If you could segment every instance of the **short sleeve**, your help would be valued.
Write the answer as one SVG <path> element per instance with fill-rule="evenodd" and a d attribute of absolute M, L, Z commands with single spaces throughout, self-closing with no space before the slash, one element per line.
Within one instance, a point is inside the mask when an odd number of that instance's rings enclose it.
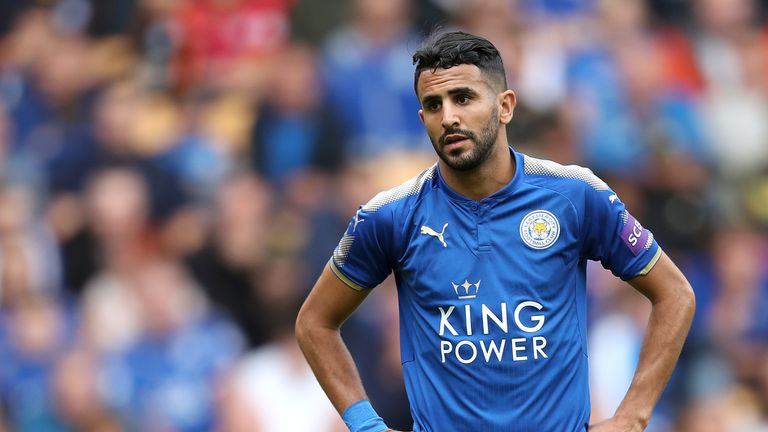
<path fill-rule="evenodd" d="M 391 272 L 394 260 L 393 247 L 395 233 L 392 209 L 388 208 L 371 209 L 361 206 L 351 220 L 330 261 L 331 270 L 345 283 L 356 290 L 373 288 L 382 282 Z"/>
<path fill-rule="evenodd" d="M 624 280 L 647 274 L 655 264 L 661 254 L 661 250 L 652 233 L 641 225 L 629 212 L 619 198 L 611 189 L 597 190 L 593 188 L 587 187 L 583 219 L 582 242 L 583 247 L 582 254 L 586 258 L 598 261 L 607 269 L 611 270 L 614 275 Z"/>

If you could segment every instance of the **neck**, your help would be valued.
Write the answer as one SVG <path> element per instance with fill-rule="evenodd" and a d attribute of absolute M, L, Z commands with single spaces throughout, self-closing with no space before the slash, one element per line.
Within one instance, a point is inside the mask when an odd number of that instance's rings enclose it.
<path fill-rule="evenodd" d="M 474 169 L 466 171 L 458 171 L 451 168 L 440 159 L 440 172 L 443 179 L 449 187 L 458 193 L 473 200 L 480 200 L 491 195 L 506 186 L 514 177 L 516 166 L 511 153 L 505 138 L 498 141 L 492 154 L 484 163 Z"/>

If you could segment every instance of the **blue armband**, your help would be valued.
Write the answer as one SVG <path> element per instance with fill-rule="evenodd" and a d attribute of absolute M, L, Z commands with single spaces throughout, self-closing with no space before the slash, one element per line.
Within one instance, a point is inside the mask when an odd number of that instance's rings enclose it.
<path fill-rule="evenodd" d="M 351 432 L 381 432 L 389 429 L 386 425 L 383 420 L 376 412 L 368 400 L 363 399 L 356 402 L 349 406 L 342 414 L 342 418 L 345 423 Z"/>

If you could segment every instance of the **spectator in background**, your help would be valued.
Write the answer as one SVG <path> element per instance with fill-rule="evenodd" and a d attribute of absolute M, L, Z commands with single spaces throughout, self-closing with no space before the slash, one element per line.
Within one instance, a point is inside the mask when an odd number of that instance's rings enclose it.
<path fill-rule="evenodd" d="M 265 341 L 266 333 L 255 312 L 256 300 L 252 287 L 252 282 L 259 279 L 253 275 L 263 268 L 263 263 L 267 253 L 267 238 L 270 227 L 272 204 L 272 193 L 266 183 L 257 176 L 249 172 L 237 172 L 225 180 L 218 192 L 215 203 L 214 220 L 210 235 L 204 247 L 189 258 L 187 264 L 190 270 L 212 302 L 230 315 L 247 337 L 250 346 L 257 346 Z"/>
<path fill-rule="evenodd" d="M 105 405 L 104 393 L 109 392 L 109 385 L 104 380 L 103 366 L 99 361 L 98 357 L 88 352 L 75 350 L 62 355 L 58 360 L 55 366 L 51 386 L 56 414 L 61 431 L 102 432 L 119 432 L 124 430 L 118 419 Z"/>
<path fill-rule="evenodd" d="M 345 124 L 340 122 L 333 113 L 325 108 L 314 53 L 309 47 L 295 45 L 288 48 L 276 58 L 276 64 L 283 65 L 272 75 L 264 103 L 259 110 L 253 131 L 251 145 L 252 166 L 274 185 L 282 185 L 301 171 L 310 169 L 329 173 L 337 170 L 343 165 L 346 141 Z"/>
<path fill-rule="evenodd" d="M 382 1 L 374 0 L 354 0 L 352 18 L 348 24 L 333 34 L 326 43 L 322 56 L 324 77 L 329 105 L 350 129 L 347 150 L 348 157 L 356 160 L 373 158 L 389 151 L 430 152 L 431 148 L 423 133 L 423 127 L 418 118 L 419 103 L 413 94 L 412 73 L 401 65 L 410 63 L 410 53 L 416 45 L 416 37 L 411 26 L 409 2 L 402 0 Z"/>
<path fill-rule="evenodd" d="M 736 386 L 719 394 L 693 401 L 681 416 L 676 432 L 717 432 L 721 431 L 758 432 L 768 430 L 768 424 L 761 412 L 760 402 L 756 398 L 754 393 L 744 386 Z"/>
<path fill-rule="evenodd" d="M 6 274 L 0 286 L 0 306 L 12 304 L 15 296 L 24 294 L 28 291 L 49 294 L 58 294 L 61 290 L 61 269 L 59 256 L 53 236 L 48 226 L 39 214 L 39 205 L 31 190 L 21 185 L 7 183 L 0 186 L 0 268 L 8 272 L 18 271 L 19 273 Z M 18 268 L 11 263 L 18 263 Z"/>
<path fill-rule="evenodd" d="M 152 155 L 152 163 L 155 168 L 176 180 L 184 193 L 194 200 L 203 202 L 211 199 L 229 171 L 233 169 L 235 161 L 242 158 L 246 153 L 250 109 L 245 102 L 233 94 L 223 94 L 190 99 L 176 112 L 179 116 L 176 132 L 169 142 Z"/>
<path fill-rule="evenodd" d="M 141 92 L 138 81 L 121 80 L 109 83 L 102 89 L 97 98 L 93 115 L 92 134 L 98 142 L 102 158 L 113 159 L 129 158 L 134 152 L 132 148 L 138 132 L 134 128 L 137 123 L 142 107 Z"/>
<path fill-rule="evenodd" d="M 95 120 L 93 128 L 101 153 L 100 165 L 115 163 L 130 164 L 142 173 L 149 185 L 151 205 L 151 215 L 153 222 L 161 224 L 192 201 L 209 199 L 218 183 L 231 166 L 233 161 L 244 146 L 246 128 L 243 124 L 248 115 L 242 104 L 228 104 L 226 96 L 198 100 L 194 98 L 183 107 L 167 93 L 142 88 L 139 81 L 132 80 L 120 80 L 109 83 L 100 94 L 94 115 Z"/>
<path fill-rule="evenodd" d="M 14 120 L 14 151 L 27 155 L 47 174 L 49 187 L 54 191 L 68 190 L 79 190 L 88 174 L 94 167 L 98 154 L 93 138 L 89 135 L 88 120 L 91 114 L 94 85 L 91 68 L 82 68 L 88 61 L 88 54 L 91 46 L 89 41 L 77 35 L 59 35 L 55 38 L 51 37 L 39 51 L 37 57 L 33 59 L 30 70 L 19 76 L 21 88 L 18 103 L 8 110 Z"/>
<path fill-rule="evenodd" d="M 6 410 L 7 419 L 10 430 L 29 431 L 41 430 L 55 431 L 59 425 L 55 411 L 55 405 L 51 390 L 55 364 L 59 355 L 64 352 L 73 341 L 73 326 L 71 313 L 52 296 L 32 291 L 28 289 L 16 297 L 12 307 L 5 309 L 0 317 L 0 353 L 3 365 L 0 369 L 0 398 Z M 14 274 L 23 273 L 24 260 L 19 256 L 19 260 L 5 261 L 7 267 L 4 272 L 5 283 Z"/>
<path fill-rule="evenodd" d="M 657 153 L 675 153 L 685 158 L 686 162 L 695 163 L 706 159 L 707 143 L 702 124 L 693 100 L 669 87 L 662 69 L 661 55 L 654 34 L 647 24 L 647 11 L 643 3 L 628 1 L 613 2 L 604 0 L 600 5 L 595 37 L 586 39 L 584 44 L 576 47 L 569 64 L 569 77 L 575 99 L 586 106 L 575 113 L 584 154 L 588 164 L 606 175 L 614 173 L 640 181 L 651 165 L 650 159 Z"/>
<path fill-rule="evenodd" d="M 148 224 L 149 208 L 146 184 L 139 172 L 127 167 L 106 168 L 91 179 L 86 196 L 86 218 L 88 224 L 81 243 L 72 245 L 71 267 L 82 267 L 86 282 L 82 296 L 84 336 L 88 346 L 99 351 L 119 350 L 133 342 L 139 331 L 138 305 L 129 284 L 130 276 L 143 267 L 157 252 L 152 234 Z"/>
<path fill-rule="evenodd" d="M 50 231 L 39 214 L 39 206 L 32 190 L 20 184 L 0 183 L 0 359 L 0 405 L 4 406 L 0 421 L 5 419 L 10 430 L 54 430 L 57 425 L 50 389 L 53 367 L 58 355 L 73 342 L 76 316 L 70 304 L 59 300 L 58 295 L 62 294 L 59 257 Z"/>
<path fill-rule="evenodd" d="M 0 95 L 0 180 L 4 183 L 10 183 L 22 185 L 30 190 L 29 192 L 37 196 L 42 196 L 46 192 L 47 180 L 29 155 L 21 154 L 22 153 L 14 150 L 13 132 L 14 124 L 6 109 L 5 104 L 9 102 Z M 4 78 L 2 72 L 0 72 L 0 93 L 3 91 L 2 86 L 2 82 Z"/>
<path fill-rule="evenodd" d="M 768 245 L 764 236 L 748 228 L 741 228 L 716 232 L 712 250 L 715 274 L 715 290 L 707 319 L 710 338 L 719 352 L 726 356 L 736 379 L 747 381 L 757 381 L 761 372 L 763 358 L 760 353 L 765 352 L 765 342 L 768 337 L 768 317 L 762 311 L 768 307 L 768 270 L 764 264 L 768 258 Z"/>
<path fill-rule="evenodd" d="M 233 363 L 242 350 L 242 340 L 239 332 L 227 321 L 209 310 L 207 304 L 190 277 L 179 263 L 160 258 L 149 262 L 131 275 L 130 289 L 136 300 L 141 326 L 137 340 L 116 356 L 108 371 L 111 403 L 116 407 L 130 430 L 210 431 L 215 423 L 213 408 L 213 385 L 223 371 Z"/>
<path fill-rule="evenodd" d="M 36 64 L 41 58 L 46 49 L 56 35 L 50 22 L 50 16 L 42 10 L 31 10 L 20 15 L 10 32 L 4 39 L 4 50 L 3 55 L 0 59 L 2 66 L 0 73 L 3 79 L 0 85 L 3 104 L 9 116 L 13 126 L 8 138 L 11 146 L 7 151 L 18 152 L 31 131 L 41 120 L 46 115 L 43 97 L 34 88 L 31 76 Z"/>
<path fill-rule="evenodd" d="M 114 165 L 105 167 L 90 180 L 86 198 L 89 226 L 99 242 L 101 256 L 107 266 L 113 263 L 119 265 L 132 263 L 150 247 L 149 230 L 149 208 L 147 184 L 140 172 L 129 166 Z"/>
<path fill-rule="evenodd" d="M 195 87 L 219 89 L 245 88 L 259 92 L 263 89 L 264 79 L 269 69 L 270 58 L 286 46 L 290 33 L 289 15 L 292 8 L 293 0 L 199 0 L 181 3 L 174 17 L 177 38 L 175 64 L 178 83 L 182 89 L 191 90 Z"/>
<path fill-rule="evenodd" d="M 300 274 L 301 262 L 289 257 L 276 259 L 268 266 L 263 283 L 257 286 L 264 321 L 269 324 L 269 340 L 240 361 L 229 381 L 230 391 L 247 406 L 247 410 L 254 416 L 255 423 L 250 430 L 269 432 L 301 432 L 305 431 L 338 432 L 346 430 L 303 358 L 293 335 L 293 324 L 306 289 L 303 285 L 305 280 Z M 302 407 L 297 412 L 296 407 Z"/>
<path fill-rule="evenodd" d="M 684 44 L 677 33 L 668 31 L 660 32 L 649 26 L 647 8 L 643 2 L 623 1 L 600 1 L 595 38 L 576 46 L 569 67 L 573 97 L 580 101 L 580 109 L 568 113 L 574 118 L 583 155 L 588 164 L 609 178 L 622 177 L 629 187 L 644 186 L 635 193 L 644 194 L 643 201 L 649 210 L 643 218 L 659 237 L 665 239 L 665 248 L 672 253 L 700 248 L 710 222 L 708 216 L 712 203 L 706 191 L 711 182 L 706 170 L 712 162 L 710 143 L 693 80 L 686 81 L 679 71 L 688 63 L 674 57 L 667 41 Z"/>
<path fill-rule="evenodd" d="M 175 18 L 183 4 L 181 0 L 139 0 L 135 2 L 136 13 L 129 37 L 131 41 L 141 53 L 140 59 L 144 73 L 144 79 L 148 87 L 152 89 L 175 90 L 181 89 L 179 73 L 174 70 L 173 63 L 181 42 Z"/>
<path fill-rule="evenodd" d="M 752 177 L 768 169 L 768 106 L 768 33 L 764 22 L 760 25 L 755 19 L 758 4 L 752 0 L 719 1 L 715 0 L 698 0 L 693 3 L 697 27 L 693 35 L 693 48 L 705 88 L 703 107 L 712 141 L 717 164 L 715 173 L 719 175 L 718 206 L 718 215 L 729 223 L 740 223 L 746 216 L 742 200 L 745 186 Z"/>

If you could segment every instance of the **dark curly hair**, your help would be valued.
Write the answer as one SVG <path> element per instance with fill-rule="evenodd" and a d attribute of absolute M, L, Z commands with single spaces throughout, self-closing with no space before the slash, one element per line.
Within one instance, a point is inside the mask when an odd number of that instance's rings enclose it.
<path fill-rule="evenodd" d="M 435 33 L 428 37 L 422 45 L 413 55 L 413 62 L 416 66 L 414 77 L 414 90 L 416 91 L 419 77 L 424 70 L 430 69 L 434 71 L 440 68 L 445 69 L 464 64 L 471 64 L 477 66 L 490 82 L 497 84 L 506 88 L 507 84 L 505 72 L 501 57 L 496 47 L 485 38 L 459 31 L 441 33 Z"/>

